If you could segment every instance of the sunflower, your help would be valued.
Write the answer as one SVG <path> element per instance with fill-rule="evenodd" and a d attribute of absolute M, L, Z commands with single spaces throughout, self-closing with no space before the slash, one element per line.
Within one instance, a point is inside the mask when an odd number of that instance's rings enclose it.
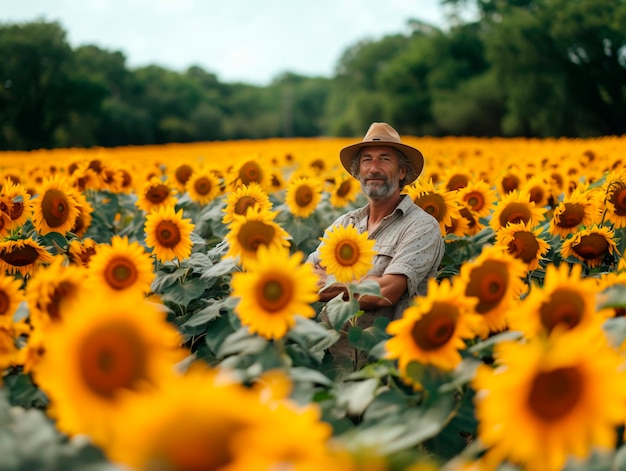
<path fill-rule="evenodd" d="M 316 313 L 310 304 L 318 300 L 318 277 L 313 273 L 311 264 L 301 264 L 303 255 L 300 251 L 290 256 L 287 248 L 271 246 L 262 246 L 258 247 L 256 260 L 252 260 L 247 263 L 245 272 L 237 272 L 233 274 L 232 285 L 232 296 L 241 298 L 235 310 L 244 326 L 248 326 L 249 330 L 269 339 L 282 338 L 295 324 L 296 316 L 313 317 Z"/>
<path fill-rule="evenodd" d="M 597 196 L 598 192 L 590 191 L 587 184 L 581 184 L 580 186 L 556 205 L 551 219 L 549 232 L 554 235 L 558 235 L 564 238 L 578 231 L 581 226 L 587 227 L 600 221 L 602 212 L 602 203 Z"/>
<path fill-rule="evenodd" d="M 182 359 L 181 338 L 175 327 L 165 319 L 164 314 L 136 293 L 119 293 L 113 304 L 107 292 L 84 290 L 80 301 L 65 312 L 62 320 L 46 332 L 46 351 L 36 371 L 35 380 L 50 399 L 52 413 L 60 430 L 70 435 L 87 434 L 98 444 L 108 443 L 112 416 L 119 410 L 122 392 L 150 390 L 174 373 L 174 365 Z"/>
<path fill-rule="evenodd" d="M 153 269 L 152 258 L 138 242 L 129 242 L 128 237 L 113 236 L 110 244 L 100 244 L 96 252 L 90 259 L 88 274 L 90 284 L 109 289 L 114 293 L 127 290 L 137 290 L 146 295 L 155 276 Z"/>
<path fill-rule="evenodd" d="M 83 237 L 91 225 L 92 221 L 92 214 L 94 209 L 82 192 L 77 192 L 75 195 L 79 212 L 75 222 L 70 232 L 79 237 Z"/>
<path fill-rule="evenodd" d="M 473 215 L 471 211 L 466 207 L 461 207 L 459 211 L 461 218 L 467 220 L 467 226 L 464 230 L 464 235 L 470 236 L 475 235 L 482 231 L 486 227 L 480 220 L 477 216 Z"/>
<path fill-rule="evenodd" d="M 146 237 L 145 241 L 147 246 L 152 248 L 158 260 L 162 262 L 170 261 L 176 258 L 180 261 L 188 258 L 191 254 L 193 244 L 189 236 L 194 229 L 194 225 L 190 219 L 183 219 L 183 209 L 176 212 L 174 206 L 163 206 L 152 211 L 146 218 L 145 229 Z"/>
<path fill-rule="evenodd" d="M 507 328 L 507 313 L 514 309 L 524 288 L 524 277 L 526 273 L 526 265 L 521 261 L 508 253 L 503 247 L 493 246 L 484 247 L 479 256 L 474 260 L 464 263 L 460 270 L 460 278 L 466 286 L 465 295 L 471 297 L 477 298 L 478 301 L 474 311 L 482 317 L 482 321 L 478 326 L 477 334 L 484 339 L 490 334 L 502 331 Z"/>
<path fill-rule="evenodd" d="M 66 265 L 64 256 L 56 256 L 48 266 L 39 270 L 30 278 L 26 287 L 26 297 L 30 312 L 29 319 L 34 328 L 45 330 L 52 323 L 57 323 L 63 318 L 63 314 L 79 297 L 86 274 L 84 268 L 76 265 Z"/>
<path fill-rule="evenodd" d="M 263 212 L 268 211 L 272 209 L 272 204 L 267 193 L 256 183 L 252 183 L 248 185 L 242 185 L 235 190 L 228 194 L 226 206 L 223 210 L 224 214 L 222 221 L 223 225 L 233 222 L 235 215 L 245 216 L 248 208 L 252 207 L 257 208 Z"/>
<path fill-rule="evenodd" d="M 23 276 L 32 275 L 41 265 L 49 263 L 53 260 L 53 256 L 48 251 L 32 238 L 27 239 L 9 240 L 0 243 L 0 272 L 6 272 L 9 274 L 19 273 Z"/>
<path fill-rule="evenodd" d="M 439 190 L 431 181 L 422 184 L 416 181 L 405 187 L 405 191 L 413 201 L 425 211 L 434 217 L 439 223 L 442 234 L 445 234 L 445 226 L 451 226 L 452 217 L 456 219 L 461 218 L 460 211 L 461 205 L 459 192 L 455 191 Z"/>
<path fill-rule="evenodd" d="M 308 177 L 295 177 L 288 184 L 285 196 L 285 201 L 291 213 L 297 217 L 306 218 L 314 212 L 321 199 L 323 187 L 322 182 L 317 179 Z"/>
<path fill-rule="evenodd" d="M 53 177 L 44 180 L 38 196 L 33 199 L 33 203 L 34 207 L 32 221 L 39 234 L 43 235 L 53 232 L 64 234 L 72 229 L 79 214 L 78 203 L 75 197 L 75 193 L 71 188 L 66 178 L 57 174 Z"/>
<path fill-rule="evenodd" d="M 185 188 L 191 200 L 202 205 L 205 205 L 211 202 L 221 194 L 220 181 L 214 172 L 207 170 L 198 170 L 191 175 L 187 181 Z"/>
<path fill-rule="evenodd" d="M 392 337 L 385 344 L 388 358 L 398 360 L 399 369 L 405 374 L 410 363 L 415 362 L 432 365 L 443 370 L 452 370 L 462 361 L 459 351 L 467 348 L 464 339 L 472 339 L 475 335 L 476 327 L 481 318 L 472 311 L 478 300 L 463 294 L 466 288 L 463 283 L 452 284 L 450 279 L 444 279 L 439 283 L 434 279 L 430 279 L 428 285 L 428 294 L 424 297 L 416 297 L 413 304 L 404 311 L 402 318 L 389 323 L 386 330 Z"/>
<path fill-rule="evenodd" d="M 10 233 L 10 219 L 8 214 L 1 210 L 0 211 L 0 238 L 3 239 Z"/>
<path fill-rule="evenodd" d="M 18 183 L 12 183 L 10 179 L 6 179 L 2 185 L 2 192 L 0 195 L 0 213 L 5 213 L 8 218 L 8 223 L 7 227 L 9 231 L 13 230 L 21 226 L 31 217 L 33 209 L 33 203 L 30 195 L 22 185 Z M 0 233 L 2 232 L 2 228 L 0 228 Z"/>
<path fill-rule="evenodd" d="M 159 469 L 180 470 L 242 470 L 248 469 L 237 464 L 249 453 L 253 458 L 263 451 L 240 439 L 243 433 L 251 428 L 260 427 L 280 440 L 284 438 L 276 429 L 270 431 L 263 425 L 271 422 L 270 409 L 259 401 L 254 392 L 236 383 L 217 382 L 215 374 L 207 373 L 204 368 L 191 368 L 185 374 L 162 383 L 158 390 L 136 395 L 129 395 L 117 414 L 113 416 L 114 440 L 104 447 L 106 454 L 113 461 L 138 471 Z"/>
<path fill-rule="evenodd" d="M 150 214 L 155 209 L 176 205 L 177 200 L 173 193 L 172 189 L 168 184 L 157 177 L 152 177 L 144 183 L 142 191 L 138 193 L 138 198 L 135 205 Z"/>
<path fill-rule="evenodd" d="M 4 275 L 0 272 L 0 326 L 7 326 L 13 323 L 13 317 L 19 305 L 24 299 L 24 294 L 21 289 L 22 281 L 11 276 Z"/>
<path fill-rule="evenodd" d="M 612 171 L 607 177 L 606 181 L 602 187 L 606 200 L 606 216 L 611 223 L 613 223 L 615 228 L 621 228 L 626 226 L 626 170 Z"/>
<path fill-rule="evenodd" d="M 330 196 L 329 200 L 332 206 L 338 208 L 343 208 L 356 200 L 361 188 L 359 182 L 342 170 L 341 172 L 336 172 L 332 180 L 332 185 L 329 191 Z"/>
<path fill-rule="evenodd" d="M 521 193 L 527 193 L 529 196 L 529 201 L 535 204 L 535 206 L 541 208 L 549 206 L 552 194 L 552 189 L 548 179 L 542 174 L 538 174 L 529 178 L 521 184 L 519 189 Z"/>
<path fill-rule="evenodd" d="M 82 266 L 87 267 L 92 256 L 94 255 L 99 244 L 94 240 L 90 238 L 86 238 L 81 241 L 80 239 L 74 239 L 69 242 L 69 251 L 68 255 L 71 262 L 72 263 Z"/>
<path fill-rule="evenodd" d="M 613 261 L 605 262 L 605 259 L 613 260 L 613 255 L 617 249 L 617 245 L 615 241 L 615 234 L 613 230 L 605 226 L 597 226 L 595 224 L 588 228 L 580 230 L 571 237 L 562 242 L 560 255 L 565 259 L 572 256 L 581 261 L 591 268 L 605 264 L 609 265 L 613 265 Z"/>
<path fill-rule="evenodd" d="M 497 190 L 500 196 L 503 197 L 514 191 L 518 191 L 520 187 L 524 180 L 519 171 L 519 169 L 512 165 L 499 175 L 495 180 Z"/>
<path fill-rule="evenodd" d="M 252 260 L 256 259 L 257 255 L 257 251 L 260 246 L 288 247 L 290 236 L 274 219 L 277 213 L 265 210 L 265 212 L 258 207 L 253 207 L 248 209 L 245 216 L 234 215 L 234 220 L 230 225 L 230 230 L 225 236 L 228 246 L 228 250 L 223 258 L 235 258 L 239 257 L 241 265 L 246 266 Z"/>
<path fill-rule="evenodd" d="M 451 226 L 445 226 L 445 235 L 453 235 L 457 237 L 463 237 L 467 235 L 471 235 L 473 233 L 473 229 L 470 229 L 470 220 L 463 216 L 461 213 L 459 218 L 451 218 Z M 452 241 L 454 239 L 446 238 L 445 241 L 448 242 Z"/>
<path fill-rule="evenodd" d="M 476 219 L 483 217 L 486 217 L 494 210 L 497 199 L 496 191 L 486 182 L 482 180 L 472 180 L 464 187 L 459 190 L 459 199 L 461 206 L 467 208 Z"/>
<path fill-rule="evenodd" d="M 539 267 L 540 261 L 544 260 L 544 256 L 550 250 L 550 245 L 542 238 L 543 232 L 543 226 L 533 230 L 531 223 L 518 222 L 520 223 L 511 223 L 496 232 L 496 241 L 494 245 L 505 247 L 514 257 L 519 259 L 526 264 L 529 271 L 535 270 Z"/>
<path fill-rule="evenodd" d="M 4 370 L 18 363 L 19 354 L 19 350 L 16 344 L 16 339 L 18 335 L 13 326 L 14 325 L 4 325 L 0 324 L 0 372 L 4 372 Z M 2 386 L 2 379 L 4 375 L 0 375 L 0 386 Z"/>
<path fill-rule="evenodd" d="M 447 191 L 451 191 L 460 190 L 467 187 L 473 179 L 473 173 L 459 165 L 452 165 L 452 166 L 444 170 L 441 180 L 440 186 Z"/>
<path fill-rule="evenodd" d="M 535 285 L 531 287 L 530 292 L 523 300 L 518 309 L 511 313 L 509 323 L 511 329 L 521 331 L 529 338 L 544 334 L 549 334 L 557 327 L 570 330 L 575 328 L 580 329 L 588 327 L 599 328 L 598 324 L 605 320 L 604 312 L 596 311 L 596 298 L 599 288 L 597 284 L 592 278 L 581 278 L 582 265 L 576 264 L 570 267 L 566 262 L 558 266 L 552 265 L 547 265 L 542 286 Z"/>
<path fill-rule="evenodd" d="M 185 162 L 173 168 L 169 176 L 168 180 L 173 182 L 175 189 L 182 195 L 188 188 L 189 182 L 193 175 L 196 171 L 195 167 L 191 164 Z"/>
<path fill-rule="evenodd" d="M 264 191 L 269 184 L 270 172 L 268 166 L 260 156 L 255 156 L 255 157 L 244 160 L 239 164 L 233 167 L 229 172 L 227 176 L 227 187 L 230 191 L 234 191 L 242 185 L 249 185 L 256 182 Z"/>
<path fill-rule="evenodd" d="M 528 223 L 533 227 L 539 224 L 548 209 L 537 207 L 534 203 L 530 201 L 530 194 L 526 192 L 521 192 L 518 190 L 513 190 L 500 199 L 493 210 L 489 224 L 495 232 L 506 227 L 510 224 L 521 223 Z"/>
<path fill-rule="evenodd" d="M 538 339 L 527 342 L 503 342 L 495 345 L 496 369 L 486 365 L 480 365 L 472 384 L 476 391 L 475 408 L 478 425 L 478 438 L 487 448 L 487 454 L 481 459 L 488 469 L 496 469 L 504 460 L 520 465 L 525 469 L 556 471 L 564 468 L 569 458 L 585 459 L 597 448 L 613 450 L 617 442 L 616 427 L 624 423 L 626 387 L 622 358 L 608 345 L 602 331 L 598 331 L 556 332 L 547 341 Z"/>
<path fill-rule="evenodd" d="M 321 239 L 322 243 L 320 247 L 320 264 L 328 274 L 334 276 L 337 281 L 347 283 L 359 280 L 369 272 L 373 265 L 373 259 L 376 253 L 374 249 L 375 241 L 368 238 L 368 232 L 359 233 L 354 225 L 350 224 L 346 226 L 335 226 L 330 228 Z"/>

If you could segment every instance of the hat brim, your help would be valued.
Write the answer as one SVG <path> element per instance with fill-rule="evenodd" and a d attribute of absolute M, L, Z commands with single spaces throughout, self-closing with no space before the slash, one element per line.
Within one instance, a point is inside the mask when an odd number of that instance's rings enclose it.
<path fill-rule="evenodd" d="M 376 146 L 386 146 L 394 148 L 402 153 L 409 161 L 415 172 L 414 178 L 407 179 L 405 184 L 409 184 L 416 180 L 423 170 L 424 160 L 422 153 L 417 149 L 408 145 L 391 141 L 376 141 L 362 142 L 345 147 L 340 152 L 340 160 L 343 166 L 350 175 L 351 173 L 351 169 L 352 161 L 359 153 L 362 148 Z"/>

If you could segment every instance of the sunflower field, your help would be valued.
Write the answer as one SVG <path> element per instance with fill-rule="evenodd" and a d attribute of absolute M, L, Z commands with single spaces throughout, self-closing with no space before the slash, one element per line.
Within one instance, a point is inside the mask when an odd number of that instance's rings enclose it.
<path fill-rule="evenodd" d="M 626 216 L 625 137 L 542 140 L 408 137 L 405 142 L 422 150 L 426 162 L 422 175 L 403 191 L 438 221 L 447 251 L 426 296 L 416 297 L 398 321 L 379 320 L 364 330 L 353 321 L 360 314 L 357 294 L 381 295 L 377 284 L 361 280 L 375 254 L 365 233 L 324 231 L 340 214 L 365 204 L 359 183 L 339 165 L 338 151 L 355 140 L 329 138 L 215 142 L 136 147 L 44 150 L 0 153 L 0 470 L 296 470 L 301 471 L 626 470 L 625 424 L 626 420 L 626 263 L 624 259 Z M 317 276 L 305 259 L 323 239 L 336 249 L 322 252 L 328 271 L 347 286 L 349 296 L 320 303 Z M 361 366 L 332 356 L 328 350 L 342 338 L 367 361 Z"/>

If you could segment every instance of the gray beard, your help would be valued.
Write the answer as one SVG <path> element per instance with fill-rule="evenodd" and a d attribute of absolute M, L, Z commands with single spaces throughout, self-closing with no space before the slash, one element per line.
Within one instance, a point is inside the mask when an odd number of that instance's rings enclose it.
<path fill-rule="evenodd" d="M 360 180 L 362 190 L 366 196 L 374 200 L 382 200 L 387 198 L 392 195 L 396 188 L 395 184 L 394 186 L 388 179 L 384 184 L 367 185 L 364 179 Z"/>

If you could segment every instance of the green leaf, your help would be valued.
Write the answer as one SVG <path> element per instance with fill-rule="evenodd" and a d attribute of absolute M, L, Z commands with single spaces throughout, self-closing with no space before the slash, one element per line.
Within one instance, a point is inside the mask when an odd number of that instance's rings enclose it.
<path fill-rule="evenodd" d="M 210 322 L 220 315 L 222 309 L 228 309 L 232 310 L 238 303 L 238 299 L 230 297 L 219 300 L 213 299 L 209 299 L 205 307 L 197 311 L 186 321 L 180 327 L 196 327 Z"/>
<path fill-rule="evenodd" d="M 491 351 L 495 345 L 502 342 L 513 341 L 520 339 L 524 335 L 519 331 L 508 331 L 496 334 L 483 341 L 478 342 L 467 349 L 468 352 L 474 354 L 482 353 L 486 351 Z"/>
<path fill-rule="evenodd" d="M 598 295 L 597 300 L 597 310 L 608 308 L 626 308 L 626 286 L 621 284 L 617 284 L 608 288 Z"/>
<path fill-rule="evenodd" d="M 602 326 L 610 342 L 614 347 L 618 347 L 623 344 L 626 339 L 626 318 L 622 317 L 617 317 L 615 318 L 610 318 L 605 320 Z"/>
<path fill-rule="evenodd" d="M 225 357 L 231 355 L 243 353 L 251 354 L 260 352 L 267 345 L 268 341 L 262 337 L 252 334 L 245 328 L 242 328 L 229 335 L 225 338 L 217 353 L 218 357 Z"/>
<path fill-rule="evenodd" d="M 299 316 L 297 316 L 295 326 L 287 333 L 287 338 L 297 343 L 306 349 L 308 349 L 313 353 L 323 351 L 336 343 L 340 339 L 340 334 L 336 331 L 324 326 L 320 323 L 310 319 Z"/>
<path fill-rule="evenodd" d="M 309 368 L 301 367 L 295 367 L 288 370 L 289 377 L 296 382 L 305 382 L 323 385 L 329 387 L 333 385 L 333 382 L 326 376 L 320 372 Z"/>
<path fill-rule="evenodd" d="M 226 258 L 228 259 L 223 259 L 208 268 L 202 274 L 200 278 L 204 280 L 209 280 L 220 277 L 224 275 L 232 273 L 237 268 L 237 264 L 235 259 L 231 258 Z"/>
<path fill-rule="evenodd" d="M 357 283 L 350 283 L 349 287 L 352 292 L 357 294 L 364 295 L 381 296 L 381 292 L 379 283 L 373 280 L 367 280 L 367 279 Z"/>
<path fill-rule="evenodd" d="M 328 318 L 332 326 L 335 330 L 339 331 L 347 321 L 358 313 L 360 309 L 358 301 L 355 298 L 347 301 L 342 301 L 342 296 L 341 294 L 327 302 L 326 309 Z"/>
<path fill-rule="evenodd" d="M 168 288 L 176 283 L 180 279 L 185 276 L 187 272 L 187 268 L 178 268 L 173 273 L 169 273 L 162 271 L 157 271 L 156 276 L 151 285 L 151 290 L 156 293 L 162 293 Z"/>
<path fill-rule="evenodd" d="M 202 280 L 198 278 L 191 278 L 182 283 L 170 286 L 168 290 L 160 295 L 164 301 L 169 301 L 186 307 L 192 300 L 195 300 L 201 297 L 206 287 L 206 283 Z"/>
<path fill-rule="evenodd" d="M 192 268 L 194 273 L 203 273 L 213 266 L 213 262 L 206 254 L 199 252 L 193 252 L 187 261 L 187 265 Z"/>
<path fill-rule="evenodd" d="M 39 237 L 40 242 L 42 246 L 50 247 L 54 247 L 62 251 L 66 250 L 68 246 L 68 242 L 65 236 L 57 232 L 50 232 L 47 234 Z"/>
<path fill-rule="evenodd" d="M 344 383 L 338 386 L 337 401 L 338 406 L 344 407 L 349 415 L 354 416 L 358 416 L 362 414 L 365 409 L 373 400 L 380 383 L 377 377 L 360 381 Z"/>

